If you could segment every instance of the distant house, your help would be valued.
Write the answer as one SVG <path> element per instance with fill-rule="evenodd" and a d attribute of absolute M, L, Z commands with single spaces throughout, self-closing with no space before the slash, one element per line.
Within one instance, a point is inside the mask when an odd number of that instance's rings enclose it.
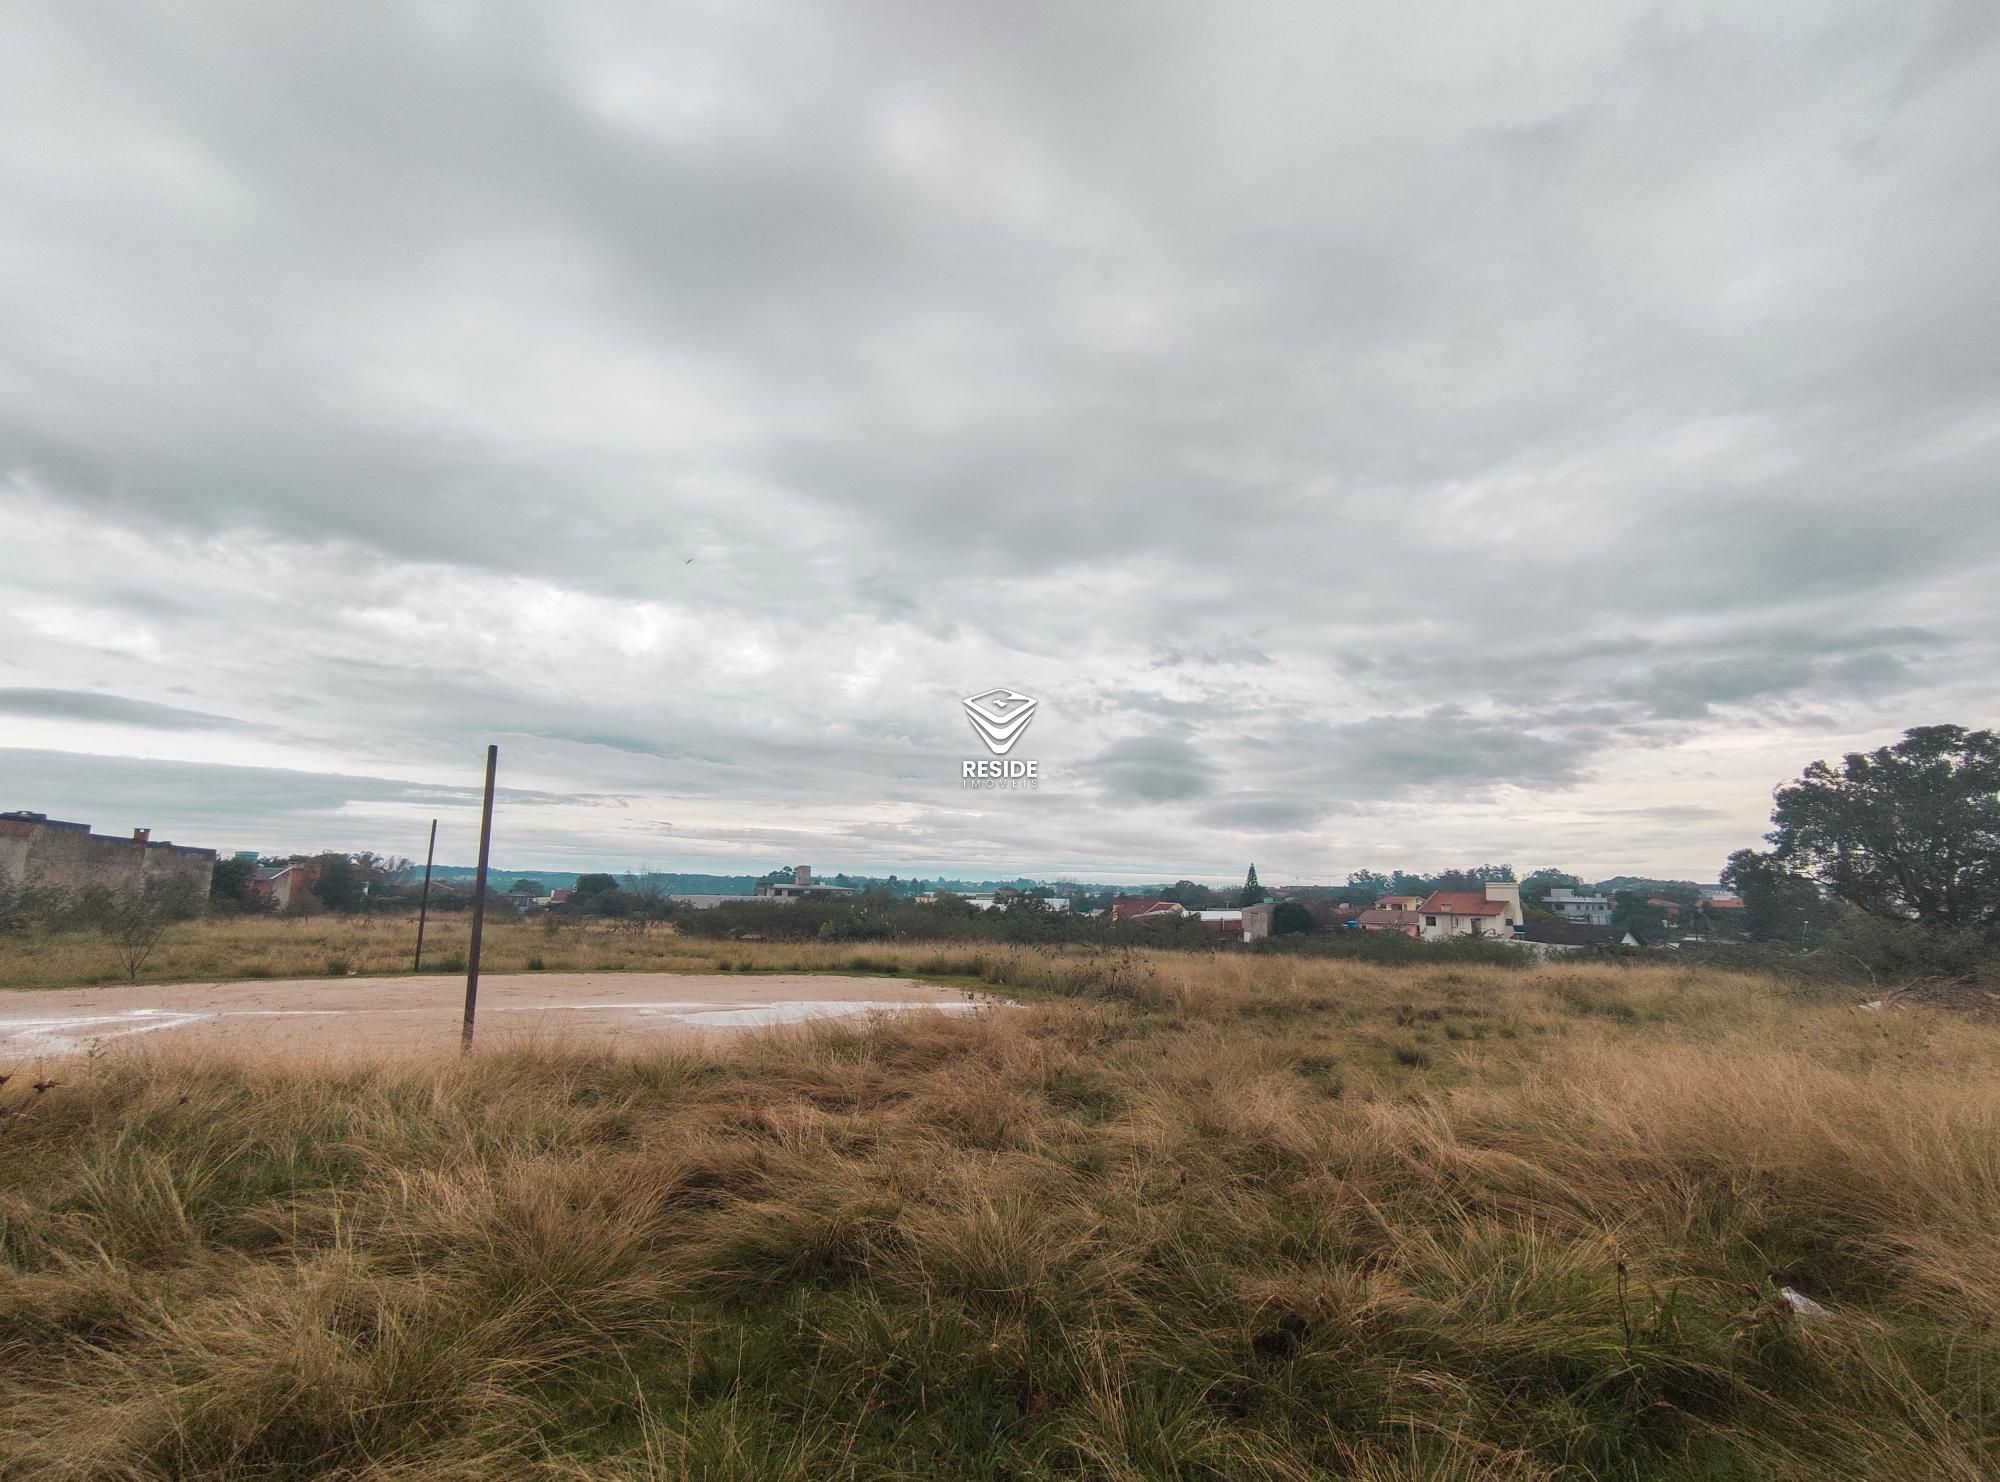
<path fill-rule="evenodd" d="M 860 893 L 852 887 L 841 887 L 814 881 L 810 865 L 794 866 L 792 881 L 786 882 L 759 882 L 756 887 L 756 896 L 782 899 L 789 898 L 845 899 Z"/>
<path fill-rule="evenodd" d="M 316 863 L 308 862 L 267 867 L 261 866 L 256 870 L 250 883 L 252 890 L 262 905 L 270 909 L 282 910 L 292 905 L 294 901 L 311 892 L 318 882 L 321 867 Z"/>
<path fill-rule="evenodd" d="M 1018 890 L 997 890 L 991 895 L 974 895 L 960 898 L 963 903 L 981 911 L 997 910 L 1005 913 L 1016 902 L 1039 899 L 1040 905 L 1050 913 L 1068 913 L 1072 903 L 1066 898 L 1039 898 L 1030 896 Z"/>
<path fill-rule="evenodd" d="M 1647 898 L 1646 904 L 1660 911 L 1667 924 L 1674 925 L 1678 923 L 1682 907 L 1679 902 L 1660 897 Z"/>
<path fill-rule="evenodd" d="M 1170 916 L 1184 916 L 1188 909 L 1179 902 L 1157 897 L 1119 896 L 1112 899 L 1109 910 L 1110 919 L 1114 921 L 1140 920 Z"/>
<path fill-rule="evenodd" d="M 1240 912 L 1242 923 L 1243 939 L 1247 942 L 1266 938 L 1271 935 L 1277 903 L 1267 902 L 1243 907 Z"/>
<path fill-rule="evenodd" d="M 1713 910 L 1738 910 L 1745 909 L 1745 902 L 1738 896 L 1723 891 L 1712 895 L 1705 892 L 1702 904 L 1705 908 Z"/>
<path fill-rule="evenodd" d="M 1393 931 L 1414 938 L 1420 936 L 1422 917 L 1413 909 L 1386 908 L 1378 907 L 1360 912 L 1356 920 L 1359 929 L 1366 931 Z"/>
<path fill-rule="evenodd" d="M 1240 909 L 1197 910 L 1194 915 L 1220 939 L 1242 939 L 1244 927 L 1244 912 Z"/>
<path fill-rule="evenodd" d="M 1377 898 L 1373 905 L 1376 910 L 1415 912 L 1421 904 L 1423 897 L 1414 895 L 1385 895 Z"/>
<path fill-rule="evenodd" d="M 1424 939 L 1438 940 L 1459 936 L 1491 936 L 1511 940 L 1524 921 L 1517 882 L 1488 882 L 1482 891 L 1436 891 L 1423 899 L 1416 911 L 1421 920 L 1420 933 Z"/>
<path fill-rule="evenodd" d="M 1613 903 L 1609 898 L 1595 893 L 1578 891 L 1568 888 L 1557 888 L 1549 891 L 1547 898 L 1547 908 L 1560 919 L 1575 924 L 1609 927 L 1613 917 Z"/>

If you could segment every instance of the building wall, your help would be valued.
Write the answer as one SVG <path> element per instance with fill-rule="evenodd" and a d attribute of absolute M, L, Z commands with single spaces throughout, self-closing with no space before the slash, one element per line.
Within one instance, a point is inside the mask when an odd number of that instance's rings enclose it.
<path fill-rule="evenodd" d="M 1267 938 L 1270 934 L 1275 907 L 1266 903 L 1242 908 L 1240 924 L 1245 942 Z"/>
<path fill-rule="evenodd" d="M 1500 917 L 1465 916 L 1448 913 L 1430 913 L 1425 915 L 1421 931 L 1424 938 L 1433 940 L 1472 934 L 1477 922 L 1479 934 L 1496 936 L 1511 935 L 1511 928 L 1503 925 Z"/>
<path fill-rule="evenodd" d="M 124 891 L 137 891 L 152 881 L 178 877 L 188 879 L 205 898 L 211 885 L 216 852 L 149 840 L 142 835 L 124 838 L 93 834 L 87 825 L 40 818 L 0 817 L 0 871 L 14 882 L 76 890 L 95 886 Z"/>
<path fill-rule="evenodd" d="M 275 876 L 254 880 L 252 888 L 261 900 L 274 909 L 283 910 L 288 908 L 300 897 L 311 892 L 317 884 L 321 867 L 312 863 L 302 863 L 280 870 Z"/>
<path fill-rule="evenodd" d="M 0 879 L 20 884 L 26 880 L 29 834 L 25 827 L 14 827 L 14 820 L 0 820 Z"/>
<path fill-rule="evenodd" d="M 1612 903 L 1608 898 L 1563 888 L 1550 891 L 1548 899 L 1549 910 L 1561 919 L 1580 924 L 1599 926 L 1612 925 L 1613 909 Z"/>
<path fill-rule="evenodd" d="M 1575 923 L 1597 926 L 1608 926 L 1612 924 L 1613 912 L 1609 905 L 1598 905 L 1585 901 L 1572 901 L 1560 902 L 1550 901 L 1551 909 L 1562 919 Z"/>

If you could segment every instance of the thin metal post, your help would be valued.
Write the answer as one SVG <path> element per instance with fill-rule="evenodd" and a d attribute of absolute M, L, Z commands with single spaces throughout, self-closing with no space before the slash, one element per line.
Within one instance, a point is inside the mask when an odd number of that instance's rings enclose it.
<path fill-rule="evenodd" d="M 422 950 L 427 916 L 428 899 L 431 884 L 437 828 L 437 819 L 432 820 L 420 906 L 420 913 L 413 968 L 413 972 L 420 971 Z"/>
<path fill-rule="evenodd" d="M 497 764 L 497 744 L 488 747 L 483 806 L 476 875 L 462 1033 L 462 1051 L 469 1053 L 473 1043 L 478 980 L 487 884 L 492 815 Z"/>

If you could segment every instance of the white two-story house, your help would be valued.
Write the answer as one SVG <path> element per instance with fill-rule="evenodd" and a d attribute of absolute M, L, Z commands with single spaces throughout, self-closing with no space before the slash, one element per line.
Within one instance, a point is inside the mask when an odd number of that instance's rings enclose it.
<path fill-rule="evenodd" d="M 1491 936 L 1511 940 L 1524 923 L 1518 882 L 1488 882 L 1482 891 L 1436 891 L 1425 898 L 1417 908 L 1421 938 L 1434 940 L 1457 936 Z"/>
<path fill-rule="evenodd" d="M 1605 896 L 1576 891 L 1568 888 L 1556 888 L 1548 891 L 1547 908 L 1560 919 L 1578 924 L 1594 926 L 1611 926 L 1613 918 L 1613 902 Z"/>

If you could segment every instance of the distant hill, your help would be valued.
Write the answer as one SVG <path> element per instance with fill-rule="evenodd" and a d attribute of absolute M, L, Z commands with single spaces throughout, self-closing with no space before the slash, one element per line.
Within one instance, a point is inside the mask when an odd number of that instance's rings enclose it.
<path fill-rule="evenodd" d="M 1643 877 L 1619 876 L 1596 882 L 1593 889 L 1606 895 L 1619 891 L 1630 891 L 1651 894 L 1659 894 L 1667 890 L 1698 893 L 1702 888 L 1714 888 L 1716 881 L 1698 882 L 1682 880 L 1666 880 Z"/>

